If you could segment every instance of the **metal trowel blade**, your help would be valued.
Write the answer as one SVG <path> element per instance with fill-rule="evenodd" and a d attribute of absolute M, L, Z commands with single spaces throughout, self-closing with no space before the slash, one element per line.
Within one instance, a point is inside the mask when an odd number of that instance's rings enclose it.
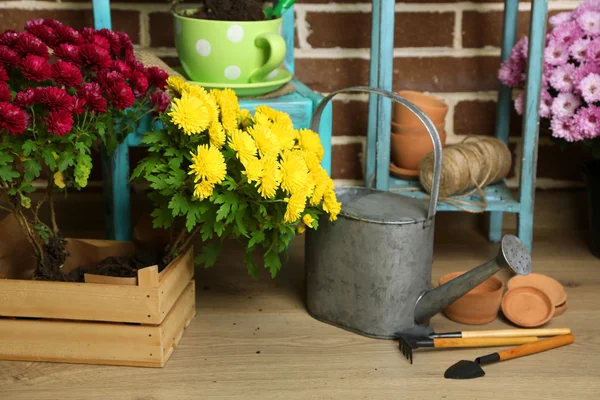
<path fill-rule="evenodd" d="M 447 369 L 444 375 L 445 379 L 471 379 L 480 377 L 485 375 L 485 373 L 481 367 L 477 362 L 465 360 L 461 360 Z"/>

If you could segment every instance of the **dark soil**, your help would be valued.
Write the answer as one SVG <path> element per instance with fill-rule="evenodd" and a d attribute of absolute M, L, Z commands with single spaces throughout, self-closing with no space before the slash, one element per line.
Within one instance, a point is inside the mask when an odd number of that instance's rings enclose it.
<path fill-rule="evenodd" d="M 66 279 L 61 269 L 69 255 L 67 251 L 65 250 L 66 240 L 62 238 L 51 237 L 44 247 L 44 265 L 38 263 L 34 272 L 34 280 L 53 281 L 65 281 Z"/>
<path fill-rule="evenodd" d="M 188 16 L 192 18 L 227 21 L 256 21 L 265 20 L 265 16 L 263 10 L 263 1 L 259 0 L 204 0 L 205 10 L 196 12 L 197 13 Z"/>
<path fill-rule="evenodd" d="M 150 248 L 138 248 L 134 257 L 110 257 L 102 261 L 90 270 L 86 271 L 87 273 L 106 276 L 119 277 L 137 277 L 137 270 L 154 265 L 159 265 L 159 271 L 165 268 L 167 266 L 162 263 L 162 258 L 160 252 Z"/>

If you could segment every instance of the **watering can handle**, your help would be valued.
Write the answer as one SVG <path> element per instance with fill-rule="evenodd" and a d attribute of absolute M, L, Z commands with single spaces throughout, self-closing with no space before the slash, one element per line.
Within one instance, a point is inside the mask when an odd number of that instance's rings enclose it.
<path fill-rule="evenodd" d="M 312 117 L 310 128 L 313 132 L 318 132 L 322 113 L 325 107 L 334 96 L 340 93 L 349 92 L 364 92 L 383 96 L 403 105 L 416 115 L 425 126 L 433 143 L 434 163 L 432 185 L 427 219 L 425 224 L 429 224 L 432 219 L 435 215 L 439 192 L 439 188 L 442 163 L 442 146 L 440 137 L 431 119 L 420 109 L 415 105 L 397 94 L 383 89 L 359 86 L 355 86 L 334 91 L 327 95 L 318 105 Z"/>

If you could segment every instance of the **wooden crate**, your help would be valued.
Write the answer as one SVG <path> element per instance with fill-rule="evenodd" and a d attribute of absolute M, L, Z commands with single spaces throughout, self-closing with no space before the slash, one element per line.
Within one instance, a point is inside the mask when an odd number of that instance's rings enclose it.
<path fill-rule="evenodd" d="M 178 257 L 159 273 L 157 265 L 139 270 L 136 285 L 121 285 L 93 283 L 49 282 L 15 279 L 0 279 L 0 359 L 161 367 L 166 363 L 183 332 L 195 315 L 195 302 L 193 248 Z M 131 243 L 89 240 L 69 239 L 68 249 L 71 253 L 70 266 L 65 265 L 66 270 L 75 265 L 92 264 L 112 255 L 129 255 L 134 249 Z"/>

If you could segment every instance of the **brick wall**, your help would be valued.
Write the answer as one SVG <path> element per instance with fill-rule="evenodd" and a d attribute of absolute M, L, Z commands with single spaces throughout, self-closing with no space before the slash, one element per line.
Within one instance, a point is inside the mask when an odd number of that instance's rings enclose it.
<path fill-rule="evenodd" d="M 474 0 L 467 2 L 452 0 L 407 0 L 396 3 L 394 66 L 394 90 L 407 89 L 428 91 L 444 99 L 450 106 L 446 126 L 450 144 L 467 134 L 492 135 L 495 121 L 496 94 L 503 10 L 503 2 L 498 0 Z M 334 3 L 323 0 L 297 0 L 296 45 L 297 75 L 307 85 L 323 93 L 349 86 L 368 84 L 368 75 L 371 20 L 371 1 L 338 0 Z M 138 46 L 151 49 L 170 64 L 178 64 L 173 42 L 172 21 L 166 0 L 129 0 L 112 2 L 113 29 L 126 31 Z M 334 136 L 333 177 L 341 183 L 359 183 L 363 179 L 360 164 L 360 155 L 364 149 L 367 120 L 367 97 L 360 95 L 341 95 L 334 103 Z M 22 28 L 27 19 L 40 17 L 56 18 L 78 27 L 92 24 L 91 1 L 14 1 L 0 1 L 0 30 Z M 583 155 L 575 148 L 564 151 L 553 145 L 547 135 L 542 134 L 539 147 L 538 186 L 542 188 L 578 186 L 582 178 L 577 163 Z M 521 153 L 519 119 L 513 114 L 510 143 L 515 159 L 515 171 L 510 175 L 509 184 L 518 185 L 518 170 Z M 521 0 L 518 33 L 519 37 L 527 33 L 530 3 Z M 576 0 L 550 0 L 550 14 L 572 9 L 580 2 Z"/>

